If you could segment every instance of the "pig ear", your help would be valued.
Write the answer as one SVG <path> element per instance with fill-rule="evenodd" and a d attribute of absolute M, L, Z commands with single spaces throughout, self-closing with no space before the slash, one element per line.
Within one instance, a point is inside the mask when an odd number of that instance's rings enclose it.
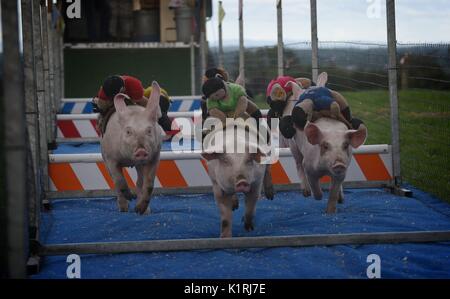
<path fill-rule="evenodd" d="M 317 79 L 317 86 L 321 87 L 325 87 L 326 84 L 328 80 L 328 74 L 326 72 L 322 72 L 321 75 L 320 73 Z"/>
<path fill-rule="evenodd" d="M 290 85 L 291 85 L 294 99 L 298 99 L 300 96 L 304 91 L 301 86 L 301 83 L 300 85 L 292 81 L 288 81 L 285 86 L 286 87 Z"/>
<path fill-rule="evenodd" d="M 235 84 L 237 84 L 241 86 L 244 86 L 245 80 L 245 78 L 243 77 L 241 73 L 239 73 L 239 74 L 235 81 Z"/>
<path fill-rule="evenodd" d="M 201 155 L 204 159 L 208 161 L 216 159 L 218 159 L 224 154 L 220 153 L 212 153 L 202 152 Z"/>
<path fill-rule="evenodd" d="M 129 99 L 130 98 L 126 95 L 122 93 L 118 93 L 114 98 L 114 105 L 116 110 L 119 114 L 119 115 L 124 113 L 128 109 L 126 104 L 125 102 L 125 98 Z"/>
<path fill-rule="evenodd" d="M 323 135 L 320 129 L 313 123 L 309 122 L 304 129 L 304 132 L 310 144 L 315 145 L 319 144 L 322 140 L 323 139 Z"/>
<path fill-rule="evenodd" d="M 158 110 L 159 106 L 160 94 L 161 94 L 159 85 L 156 81 L 152 81 L 152 89 L 151 94 L 147 103 L 146 110 L 147 111 L 149 115 L 151 120 L 156 122 L 158 117 Z"/>
<path fill-rule="evenodd" d="M 359 130 L 351 130 L 347 131 L 347 135 L 353 148 L 357 148 L 363 144 L 365 143 L 367 136 L 367 128 L 363 125 L 359 125 L 361 126 L 357 129 Z"/>

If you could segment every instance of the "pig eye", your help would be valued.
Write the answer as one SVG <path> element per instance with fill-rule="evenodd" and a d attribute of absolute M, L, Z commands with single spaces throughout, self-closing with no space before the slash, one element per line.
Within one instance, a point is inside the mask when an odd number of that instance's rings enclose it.
<path fill-rule="evenodd" d="M 131 128 L 127 128 L 125 129 L 126 133 L 127 136 L 131 136 L 132 135 L 132 131 Z"/>
<path fill-rule="evenodd" d="M 346 141 L 343 145 L 343 149 L 346 150 L 349 148 L 349 143 L 347 142 Z"/>
<path fill-rule="evenodd" d="M 329 150 L 330 149 L 330 145 L 326 142 L 323 142 L 321 145 L 321 151 L 324 152 Z"/>
<path fill-rule="evenodd" d="M 146 134 L 148 135 L 152 135 L 152 131 L 150 127 L 146 129 Z"/>

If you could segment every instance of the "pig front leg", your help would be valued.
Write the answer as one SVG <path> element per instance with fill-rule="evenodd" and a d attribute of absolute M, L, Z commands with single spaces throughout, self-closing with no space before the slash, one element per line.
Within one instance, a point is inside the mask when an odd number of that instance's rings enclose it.
<path fill-rule="evenodd" d="M 232 197 L 232 209 L 233 211 L 238 209 L 239 207 L 239 200 L 237 196 L 237 194 L 234 194 Z"/>
<path fill-rule="evenodd" d="M 330 188 L 329 197 L 326 212 L 328 214 L 332 214 L 336 213 L 336 207 L 339 200 L 341 196 L 343 179 L 340 179 L 332 178 Z"/>
<path fill-rule="evenodd" d="M 261 185 L 255 185 L 249 192 L 245 194 L 245 206 L 244 223 L 244 227 L 247 231 L 251 231 L 254 230 L 254 225 L 253 221 L 256 209 L 256 205 L 258 198 L 259 193 L 260 195 L 261 189 Z"/>
<path fill-rule="evenodd" d="M 338 200 L 339 205 L 340 204 L 343 204 L 344 202 L 344 195 L 342 183 L 340 189 Z"/>
<path fill-rule="evenodd" d="M 223 192 L 217 184 L 213 183 L 213 190 L 214 196 L 220 212 L 221 218 L 221 229 L 220 238 L 232 238 L 232 218 L 233 198 L 237 199 L 236 195 L 228 195 Z"/>
<path fill-rule="evenodd" d="M 320 177 L 317 175 L 316 175 L 314 171 L 303 168 L 307 171 L 305 171 L 305 177 L 311 189 L 313 195 L 316 200 L 321 200 L 323 196 L 323 193 L 321 189 L 320 182 Z"/>
<path fill-rule="evenodd" d="M 123 175 L 122 168 L 117 163 L 107 160 L 106 165 L 113 180 L 115 185 L 115 191 L 117 195 L 117 201 L 120 212 L 128 212 L 128 201 L 132 199 L 132 195 L 129 189 L 125 179 Z"/>
<path fill-rule="evenodd" d="M 264 193 L 267 199 L 272 200 L 274 199 L 274 190 L 271 173 L 271 166 L 269 165 L 267 165 L 263 180 L 264 186 Z"/>
<path fill-rule="evenodd" d="M 137 204 L 136 202 L 135 212 L 141 215 L 146 214 L 150 214 L 150 209 L 149 205 L 153 191 L 154 187 L 154 182 L 157 168 L 159 164 L 159 157 L 152 162 L 143 166 L 139 174 L 139 169 L 137 169 L 138 173 L 138 183 L 141 176 L 142 178 L 142 185 L 139 189 L 139 185 L 137 185 L 138 190 L 137 195 L 138 193 Z"/>
<path fill-rule="evenodd" d="M 303 156 L 295 144 L 291 146 L 290 145 L 291 152 L 293 156 L 296 163 L 296 168 L 298 175 L 300 179 L 300 183 L 303 196 L 307 197 L 311 196 L 311 191 L 310 186 L 306 177 L 305 172 L 303 165 Z"/>

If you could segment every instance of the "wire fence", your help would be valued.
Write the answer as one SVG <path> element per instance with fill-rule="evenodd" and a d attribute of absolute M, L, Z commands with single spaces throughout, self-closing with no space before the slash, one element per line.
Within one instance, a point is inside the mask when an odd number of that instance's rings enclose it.
<path fill-rule="evenodd" d="M 400 124 L 401 159 L 402 173 L 404 181 L 432 193 L 445 200 L 450 201 L 450 72 L 450 44 L 442 43 L 431 44 L 413 43 L 398 43 L 397 54 Z M 328 87 L 342 92 L 349 102 L 354 115 L 360 118 L 367 124 L 369 131 L 368 144 L 390 143 L 391 135 L 388 77 L 388 53 L 386 44 L 348 41 L 321 41 L 319 45 L 319 72 L 326 71 L 329 76 Z M 245 59 L 246 87 L 251 90 L 257 103 L 264 107 L 267 84 L 277 76 L 277 45 L 245 48 Z M 311 42 L 299 42 L 284 45 L 284 71 L 287 76 L 312 78 L 311 54 Z M 232 78 L 236 78 L 239 70 L 239 47 L 229 47 L 224 49 L 224 65 Z M 217 66 L 218 58 L 216 49 L 212 49 L 208 58 L 208 67 Z"/>

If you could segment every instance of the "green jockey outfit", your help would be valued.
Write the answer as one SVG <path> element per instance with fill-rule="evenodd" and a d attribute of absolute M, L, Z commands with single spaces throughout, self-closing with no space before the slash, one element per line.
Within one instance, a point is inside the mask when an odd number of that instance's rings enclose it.
<path fill-rule="evenodd" d="M 210 110 L 216 108 L 221 111 L 228 115 L 230 113 L 234 113 L 239 99 L 243 96 L 247 97 L 245 89 L 241 86 L 237 84 L 233 83 L 225 82 L 227 86 L 227 99 L 223 100 L 215 100 L 207 99 L 207 109 Z"/>

